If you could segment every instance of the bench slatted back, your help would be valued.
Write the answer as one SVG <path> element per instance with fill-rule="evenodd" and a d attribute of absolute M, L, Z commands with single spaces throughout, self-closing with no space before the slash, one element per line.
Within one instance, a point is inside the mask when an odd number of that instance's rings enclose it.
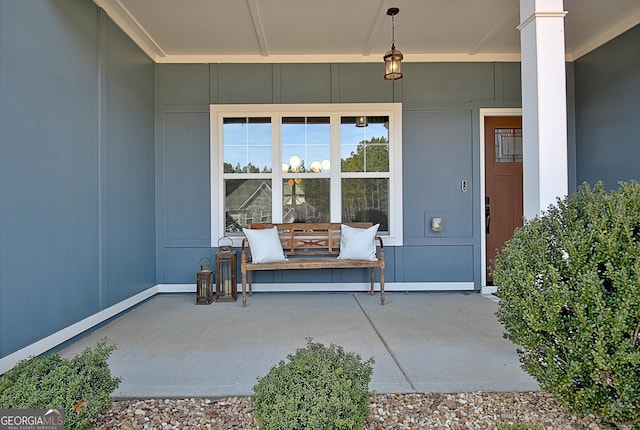
<path fill-rule="evenodd" d="M 259 223 L 248 226 L 253 229 L 263 229 L 277 227 L 280 239 L 285 255 L 289 256 L 294 255 L 339 255 L 340 249 L 341 223 L 293 223 L 271 224 Z M 357 228 L 367 228 L 372 226 L 372 222 L 355 222 L 351 223 L 342 223 Z"/>

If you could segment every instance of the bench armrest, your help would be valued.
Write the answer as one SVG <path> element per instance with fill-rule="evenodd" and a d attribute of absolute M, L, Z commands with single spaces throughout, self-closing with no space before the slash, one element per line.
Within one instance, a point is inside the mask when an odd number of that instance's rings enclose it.
<path fill-rule="evenodd" d="M 379 236 L 375 236 L 375 240 L 379 241 L 378 242 L 379 250 L 379 259 L 383 261 L 384 261 L 384 247 L 382 238 Z"/>
<path fill-rule="evenodd" d="M 251 259 L 251 253 L 250 248 L 248 245 L 248 241 L 246 237 L 242 239 L 241 252 L 241 263 L 245 263 L 250 261 Z"/>

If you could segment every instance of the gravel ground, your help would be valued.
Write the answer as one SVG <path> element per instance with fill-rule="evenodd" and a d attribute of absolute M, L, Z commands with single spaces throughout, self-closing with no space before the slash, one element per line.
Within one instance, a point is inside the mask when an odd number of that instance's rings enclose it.
<path fill-rule="evenodd" d="M 475 392 L 454 394 L 377 394 L 372 396 L 370 406 L 371 414 L 363 430 L 410 429 L 496 429 L 499 423 L 527 424 L 532 430 L 536 424 L 546 429 L 555 429 L 577 430 L 581 429 L 598 430 L 604 428 L 594 416 L 581 417 L 565 412 L 549 394 L 538 392 L 516 393 L 494 393 Z M 252 413 L 254 409 L 249 397 L 232 397 L 215 399 L 158 399 L 113 401 L 110 409 L 98 417 L 94 424 L 98 429 L 259 429 Z"/>

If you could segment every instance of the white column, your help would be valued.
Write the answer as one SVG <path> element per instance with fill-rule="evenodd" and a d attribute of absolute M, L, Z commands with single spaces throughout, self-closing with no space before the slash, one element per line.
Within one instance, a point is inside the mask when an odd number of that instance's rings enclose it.
<path fill-rule="evenodd" d="M 520 22 L 519 28 L 521 36 L 523 131 L 523 154 L 524 216 L 529 220 L 556 203 L 556 198 L 566 196 L 568 191 L 567 121 L 566 98 L 566 81 L 564 19 L 566 13 L 563 9 L 563 0 L 520 0 Z"/>

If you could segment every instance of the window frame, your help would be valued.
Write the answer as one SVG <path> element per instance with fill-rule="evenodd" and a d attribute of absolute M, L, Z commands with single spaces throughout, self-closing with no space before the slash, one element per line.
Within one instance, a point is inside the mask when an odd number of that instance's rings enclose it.
<path fill-rule="evenodd" d="M 228 117 L 272 117 L 272 173 L 233 173 L 235 179 L 270 179 L 272 186 L 272 218 L 275 223 L 282 219 L 282 203 L 283 197 L 282 182 L 287 176 L 281 170 L 281 118 L 299 116 L 330 116 L 330 128 L 331 150 L 330 161 L 332 167 L 330 173 L 297 173 L 296 177 L 323 178 L 330 178 L 330 222 L 341 222 L 342 213 L 341 200 L 342 178 L 389 178 L 389 232 L 381 235 L 386 245 L 401 246 L 403 242 L 402 163 L 402 103 L 336 103 L 334 104 L 267 104 L 245 105 L 210 105 L 210 162 L 211 216 L 211 247 L 217 247 L 219 237 L 225 236 L 224 195 L 223 148 L 223 118 Z M 342 116 L 389 116 L 389 172 L 341 172 L 340 125 Z M 241 246 L 243 235 L 232 235 L 233 246 Z"/>

